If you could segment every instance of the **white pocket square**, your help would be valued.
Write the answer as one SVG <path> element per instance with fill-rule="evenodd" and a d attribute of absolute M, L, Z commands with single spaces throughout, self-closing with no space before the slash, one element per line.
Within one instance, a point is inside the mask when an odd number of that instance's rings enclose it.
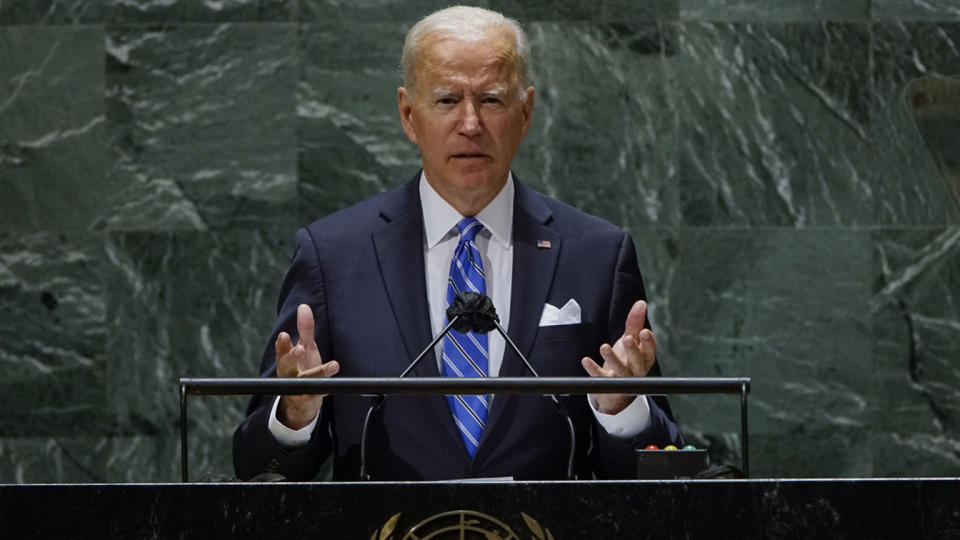
<path fill-rule="evenodd" d="M 539 327 L 549 326 L 575 324 L 581 323 L 581 309 L 578 303 L 573 299 L 571 299 L 559 309 L 549 303 L 545 304 L 541 317 Z"/>

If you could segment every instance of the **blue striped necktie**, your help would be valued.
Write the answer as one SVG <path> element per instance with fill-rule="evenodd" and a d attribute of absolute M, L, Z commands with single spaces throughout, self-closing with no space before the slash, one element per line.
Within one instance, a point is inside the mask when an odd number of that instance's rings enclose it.
<path fill-rule="evenodd" d="M 474 239 L 483 226 L 476 218 L 465 218 L 458 225 L 460 236 L 450 267 L 450 275 L 448 280 L 447 301 L 448 306 L 460 291 L 470 291 L 487 294 L 482 260 Z M 488 335 L 470 332 L 466 334 L 451 330 L 444 339 L 443 350 L 442 375 L 446 377 L 486 377 L 488 370 Z M 485 395 L 448 396 L 447 399 L 468 453 L 473 458 L 487 419 L 488 399 Z"/>

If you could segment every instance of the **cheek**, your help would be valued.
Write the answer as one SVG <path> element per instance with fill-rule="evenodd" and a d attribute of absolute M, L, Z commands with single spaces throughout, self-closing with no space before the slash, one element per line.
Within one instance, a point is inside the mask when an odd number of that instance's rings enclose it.
<path fill-rule="evenodd" d="M 524 126 L 523 117 L 518 114 L 495 115 L 489 119 L 487 124 L 490 131 L 501 144 L 512 145 L 518 144 L 523 138 L 523 130 Z"/>
<path fill-rule="evenodd" d="M 418 136 L 425 141 L 430 141 L 433 146 L 444 140 L 449 131 L 449 127 L 443 119 L 431 119 L 419 123 L 418 128 Z"/>
<path fill-rule="evenodd" d="M 427 155 L 434 146 L 435 148 L 435 144 L 431 139 L 431 131 L 428 124 L 422 121 L 411 122 L 411 127 L 414 133 L 416 139 L 414 142 L 420 149 L 422 155 Z"/>
<path fill-rule="evenodd" d="M 521 123 L 511 123 L 507 126 L 504 126 L 504 128 L 500 133 L 500 137 L 498 137 L 502 145 L 508 147 L 515 147 L 519 145 L 523 138 L 523 127 Z"/>

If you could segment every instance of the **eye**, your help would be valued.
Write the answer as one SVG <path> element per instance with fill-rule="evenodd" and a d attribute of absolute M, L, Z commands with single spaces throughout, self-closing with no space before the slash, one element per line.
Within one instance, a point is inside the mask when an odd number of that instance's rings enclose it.
<path fill-rule="evenodd" d="M 440 105 L 455 105 L 457 102 L 456 98 L 449 96 L 444 96 L 437 99 L 436 103 Z"/>
<path fill-rule="evenodd" d="M 487 104 L 494 104 L 498 105 L 503 103 L 502 99 L 496 96 L 486 96 L 482 99 L 482 103 Z"/>

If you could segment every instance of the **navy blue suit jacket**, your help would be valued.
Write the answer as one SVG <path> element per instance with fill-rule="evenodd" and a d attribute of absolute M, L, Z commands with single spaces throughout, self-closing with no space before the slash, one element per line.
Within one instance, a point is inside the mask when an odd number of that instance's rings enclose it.
<path fill-rule="evenodd" d="M 261 362 L 261 377 L 276 376 L 274 341 L 281 330 L 296 336 L 296 309 L 301 302 L 311 305 L 316 319 L 316 340 L 324 361 L 335 359 L 341 364 L 340 377 L 398 376 L 431 340 L 423 252 L 424 228 L 418 188 L 419 172 L 411 182 L 317 221 L 297 233 L 295 253 L 281 291 L 278 316 Z M 587 376 L 579 362 L 584 355 L 600 360 L 598 350 L 603 342 L 613 343 L 622 334 L 627 313 L 634 302 L 645 297 L 632 239 L 619 228 L 539 193 L 516 181 L 513 235 L 513 280 L 508 333 L 542 376 Z M 564 478 L 569 447 L 568 427 L 546 398 L 538 396 L 498 395 L 492 401 L 486 426 L 474 460 L 467 455 L 444 396 L 389 396 L 368 440 L 369 470 L 374 480 L 408 480 L 511 476 L 520 479 Z M 334 479 L 356 480 L 359 468 L 359 438 L 369 398 L 339 395 L 325 398 L 320 421 L 307 446 L 291 450 L 277 443 L 267 427 L 274 396 L 255 396 L 234 438 L 234 461 L 238 478 L 248 478 L 270 469 L 294 480 L 310 480 L 332 451 Z M 579 477 L 631 477 L 634 473 L 633 447 L 683 443 L 664 398 L 649 398 L 651 409 L 650 427 L 629 441 L 615 439 L 597 424 L 584 395 L 563 398 L 574 420 L 578 436 L 576 466 Z M 560 307 L 573 297 L 582 307 L 582 324 L 538 327 L 545 302 Z M 508 349 L 502 362 L 501 376 L 528 376 L 518 357 Z M 433 356 L 420 363 L 411 376 L 440 376 Z M 540 240 L 550 241 L 550 248 L 537 247 Z"/>

